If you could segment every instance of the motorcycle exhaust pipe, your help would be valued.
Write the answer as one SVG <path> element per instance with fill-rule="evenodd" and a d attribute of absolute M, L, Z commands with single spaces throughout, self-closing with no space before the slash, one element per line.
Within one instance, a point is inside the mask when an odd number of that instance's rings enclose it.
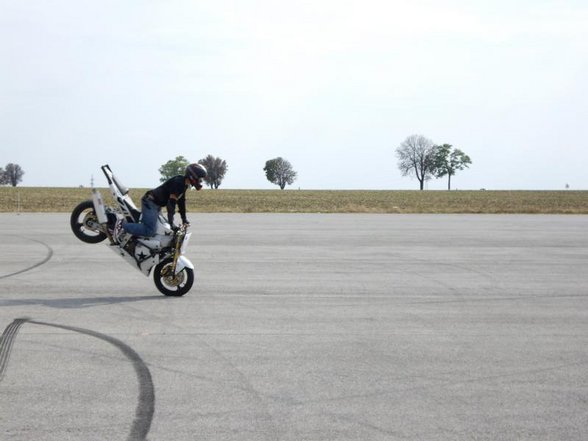
<path fill-rule="evenodd" d="M 110 241 L 111 245 L 116 243 L 113 238 L 108 227 L 108 216 L 107 218 L 104 202 L 100 192 L 96 189 L 92 189 L 92 194 L 94 209 L 99 223 L 102 227 L 102 230 L 107 236 Z"/>
<path fill-rule="evenodd" d="M 93 196 L 93 203 L 96 215 L 100 224 L 105 225 L 107 224 L 108 220 L 106 215 L 104 202 L 101 195 L 99 191 L 95 189 L 92 190 Z"/>

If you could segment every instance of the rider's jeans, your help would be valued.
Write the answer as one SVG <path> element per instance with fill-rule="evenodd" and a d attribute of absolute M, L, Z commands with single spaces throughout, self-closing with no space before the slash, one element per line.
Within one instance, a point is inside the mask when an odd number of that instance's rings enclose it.
<path fill-rule="evenodd" d="M 156 231 L 157 222 L 160 210 L 160 207 L 154 202 L 146 198 L 142 198 L 142 216 L 141 223 L 125 223 L 122 228 L 127 232 L 135 236 L 149 237 L 154 235 Z"/>

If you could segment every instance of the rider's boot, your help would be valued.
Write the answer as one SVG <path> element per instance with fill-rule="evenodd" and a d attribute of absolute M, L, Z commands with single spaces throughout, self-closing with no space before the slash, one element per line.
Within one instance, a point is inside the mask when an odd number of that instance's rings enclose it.
<path fill-rule="evenodd" d="M 115 225 L 113 229 L 112 236 L 115 242 L 119 244 L 121 243 L 121 239 L 123 239 L 123 236 L 126 235 L 126 234 L 123 228 L 123 220 L 119 218 L 118 220 L 117 218 Z"/>

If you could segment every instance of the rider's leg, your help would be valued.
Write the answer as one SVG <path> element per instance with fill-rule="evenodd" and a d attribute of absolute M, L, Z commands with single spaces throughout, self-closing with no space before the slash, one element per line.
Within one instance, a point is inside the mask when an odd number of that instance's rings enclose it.
<path fill-rule="evenodd" d="M 157 228 L 158 219 L 160 212 L 160 207 L 154 202 L 148 199 L 145 204 L 147 210 L 143 213 L 142 222 L 145 227 L 146 232 L 145 236 L 151 236 L 155 235 Z"/>
<path fill-rule="evenodd" d="M 141 223 L 124 223 L 123 228 L 126 232 L 136 236 L 149 237 L 154 235 L 156 231 L 157 221 L 159 214 L 160 207 L 152 201 L 147 199 L 143 199 L 142 204 L 142 218 Z"/>

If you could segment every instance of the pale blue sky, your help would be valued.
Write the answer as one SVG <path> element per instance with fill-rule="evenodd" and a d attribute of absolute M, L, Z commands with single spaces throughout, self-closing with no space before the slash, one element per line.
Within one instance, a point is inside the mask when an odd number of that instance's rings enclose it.
<path fill-rule="evenodd" d="M 418 181 L 401 176 L 394 151 L 409 134 L 421 134 L 440 144 L 449 143 L 465 151 L 474 160 L 471 168 L 453 177 L 453 187 L 464 189 L 563 189 L 568 182 L 572 189 L 588 189 L 588 103 L 588 4 L 584 1 L 475 1 L 319 0 L 309 1 L 255 0 L 166 1 L 0 0 L 0 166 L 15 161 L 26 171 L 22 186 L 88 186 L 92 174 L 104 186 L 99 166 L 107 162 L 128 186 L 149 187 L 158 183 L 158 167 L 179 154 L 196 161 L 209 153 L 227 160 L 230 169 L 221 188 L 278 188 L 266 181 L 262 168 L 266 160 L 279 156 L 288 159 L 300 176 L 291 188 L 316 189 L 418 189 Z M 429 182 L 429 189 L 446 189 L 445 179 Z"/>

